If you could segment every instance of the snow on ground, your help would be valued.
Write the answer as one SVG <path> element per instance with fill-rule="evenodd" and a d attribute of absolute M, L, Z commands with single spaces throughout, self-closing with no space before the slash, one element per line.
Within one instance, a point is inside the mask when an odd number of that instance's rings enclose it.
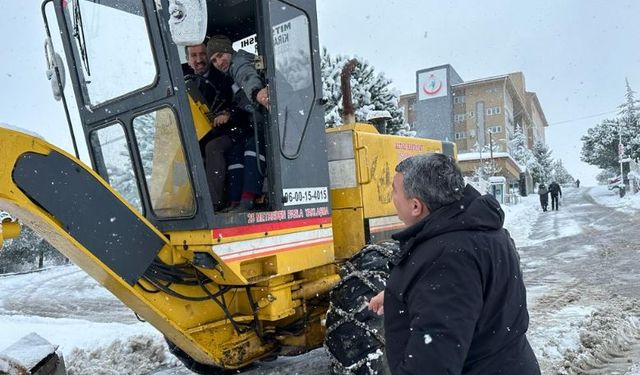
<path fill-rule="evenodd" d="M 520 252 L 527 290 L 527 301 L 530 317 L 530 328 L 527 335 L 540 363 L 543 374 L 638 374 L 638 365 L 629 371 L 629 358 L 638 358 L 639 348 L 637 341 L 640 324 L 638 303 L 632 299 L 584 285 L 584 279 L 574 279 L 566 270 L 576 271 L 575 265 L 585 264 L 587 270 L 598 270 L 591 264 L 595 259 L 606 264 L 617 252 L 626 251 L 630 257 L 640 249 L 617 245 L 595 233 L 618 233 L 624 229 L 614 222 L 615 215 L 605 209 L 595 210 L 594 204 L 587 204 L 589 196 L 598 203 L 628 213 L 636 213 L 640 207 L 633 204 L 640 199 L 640 195 L 627 197 L 621 202 L 616 192 L 609 192 L 605 186 L 585 189 L 567 188 L 564 193 L 570 203 L 560 204 L 560 211 L 539 213 L 527 224 L 536 226 L 527 239 L 515 238 Z M 610 267 L 609 279 L 624 280 L 635 275 L 616 274 L 620 271 L 613 263 L 602 267 Z M 603 363 L 607 364 L 607 371 L 594 370 Z"/>
<path fill-rule="evenodd" d="M 70 375 L 111 374 L 146 374 L 161 366 L 174 365 L 178 362 L 167 352 L 162 335 L 149 324 L 138 321 L 130 310 L 78 267 L 71 265 L 50 268 L 40 272 L 0 276 L 0 352 L 33 331 L 62 350 Z M 34 305 L 39 311 L 33 311 Z"/>
<path fill-rule="evenodd" d="M 627 213 L 632 213 L 640 210 L 640 193 L 634 194 L 627 193 L 622 199 L 619 196 L 618 190 L 608 190 L 607 186 L 601 185 L 591 189 L 590 194 L 595 200 L 598 203 L 605 206 L 615 208 L 619 211 Z"/>
<path fill-rule="evenodd" d="M 159 335 L 155 329 L 146 323 L 132 324 L 123 324 L 115 322 L 109 323 L 99 323 L 78 319 L 44 318 L 40 317 L 17 315 L 3 315 L 1 325 L 0 348 L 7 347 L 28 333 L 34 332 L 46 339 L 51 343 L 58 345 L 63 354 L 69 354 L 76 348 L 92 348 L 109 345 L 116 340 L 138 335 Z M 57 303 L 53 299 L 50 303 Z"/>
<path fill-rule="evenodd" d="M 537 194 L 531 194 L 526 197 L 521 197 L 519 203 L 514 205 L 502 205 L 503 210 L 505 213 L 505 218 L 504 227 L 507 228 L 518 247 L 530 245 L 529 237 L 533 229 L 533 226 L 542 212 L 540 208 L 539 199 Z"/>

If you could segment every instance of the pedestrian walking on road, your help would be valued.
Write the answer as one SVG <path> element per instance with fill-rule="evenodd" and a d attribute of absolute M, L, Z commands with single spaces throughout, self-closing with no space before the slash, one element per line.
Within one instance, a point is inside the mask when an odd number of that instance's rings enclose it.
<path fill-rule="evenodd" d="M 393 375 L 422 374 L 475 374 L 540 375 L 540 369 L 534 353 L 525 335 L 529 322 L 526 300 L 526 293 L 515 245 L 508 232 L 503 228 L 504 214 L 497 200 L 492 195 L 481 195 L 470 185 L 465 185 L 462 175 L 454 160 L 442 154 L 422 154 L 405 159 L 397 165 L 392 187 L 392 199 L 400 219 L 408 228 L 392 236 L 401 243 L 399 250 L 391 259 L 392 269 L 385 290 L 370 300 L 369 309 L 384 316 L 386 354 L 389 367 Z"/>
<path fill-rule="evenodd" d="M 575 182 L 576 186 L 576 188 L 579 188 L 580 184 L 580 180 L 578 178 Z"/>
<path fill-rule="evenodd" d="M 562 197 L 562 193 L 560 185 L 557 182 L 553 181 L 549 186 L 548 190 L 551 196 L 551 200 L 552 210 L 558 210 L 559 202 L 559 197 Z"/>
<path fill-rule="evenodd" d="M 538 188 L 538 193 L 540 197 L 540 202 L 543 212 L 546 212 L 548 208 L 548 198 L 549 192 L 544 183 L 541 183 Z"/>

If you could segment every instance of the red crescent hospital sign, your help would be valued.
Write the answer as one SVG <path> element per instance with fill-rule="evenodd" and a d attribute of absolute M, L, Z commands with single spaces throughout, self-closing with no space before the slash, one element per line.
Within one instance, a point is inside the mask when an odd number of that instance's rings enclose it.
<path fill-rule="evenodd" d="M 437 70 L 418 73 L 418 96 L 419 100 L 422 100 L 446 96 L 447 92 L 446 69 L 441 69 Z"/>

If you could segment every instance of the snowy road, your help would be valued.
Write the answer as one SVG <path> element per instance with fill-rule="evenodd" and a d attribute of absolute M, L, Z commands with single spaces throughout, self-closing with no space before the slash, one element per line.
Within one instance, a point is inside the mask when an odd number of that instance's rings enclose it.
<path fill-rule="evenodd" d="M 640 374 L 640 220 L 640 198 L 621 200 L 605 188 L 567 189 L 559 211 L 541 213 L 535 196 L 526 197 L 519 205 L 504 208 L 508 217 L 505 224 L 518 244 L 528 293 L 528 302 L 531 321 L 528 336 L 539 360 L 544 374 Z M 74 266 L 65 266 L 31 274 L 0 277 L 0 350 L 27 333 L 35 330 L 49 340 L 60 345 L 74 374 L 144 374 L 170 367 L 157 373 L 165 375 L 190 374 L 167 353 L 160 334 L 147 324 L 138 322 L 132 312 Z M 328 360 L 322 348 L 303 355 L 255 365 L 243 373 L 248 375 L 269 374 L 328 374 Z"/>
<path fill-rule="evenodd" d="M 622 374 L 636 372 L 640 356 L 640 236 L 640 217 L 636 214 L 601 205 L 591 195 L 597 196 L 602 190 L 574 189 L 567 191 L 559 210 L 539 214 L 530 236 L 519 247 L 524 275 L 527 286 L 531 321 L 529 336 L 545 374 L 559 373 Z"/>

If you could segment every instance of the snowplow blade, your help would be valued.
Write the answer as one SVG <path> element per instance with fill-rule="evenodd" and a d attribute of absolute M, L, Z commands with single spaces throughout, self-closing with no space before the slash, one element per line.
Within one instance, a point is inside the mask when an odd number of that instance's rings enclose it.
<path fill-rule="evenodd" d="M 0 352 L 0 374 L 15 375 L 31 374 L 34 375 L 66 375 L 67 373 L 62 353 L 58 351 L 58 347 L 50 343 L 45 339 L 35 333 L 30 333 L 9 347 Z"/>
<path fill-rule="evenodd" d="M 8 212 L 22 224 L 27 225 L 144 319 L 166 335 L 187 346 L 190 339 L 170 315 L 176 313 L 174 307 L 156 294 L 146 292 L 138 283 L 155 262 L 173 263 L 173 255 L 169 240 L 92 169 L 71 155 L 39 138 L 17 131 L 0 127 L 0 211 Z M 198 348 L 193 351 L 205 362 L 210 356 L 204 350 Z"/>

